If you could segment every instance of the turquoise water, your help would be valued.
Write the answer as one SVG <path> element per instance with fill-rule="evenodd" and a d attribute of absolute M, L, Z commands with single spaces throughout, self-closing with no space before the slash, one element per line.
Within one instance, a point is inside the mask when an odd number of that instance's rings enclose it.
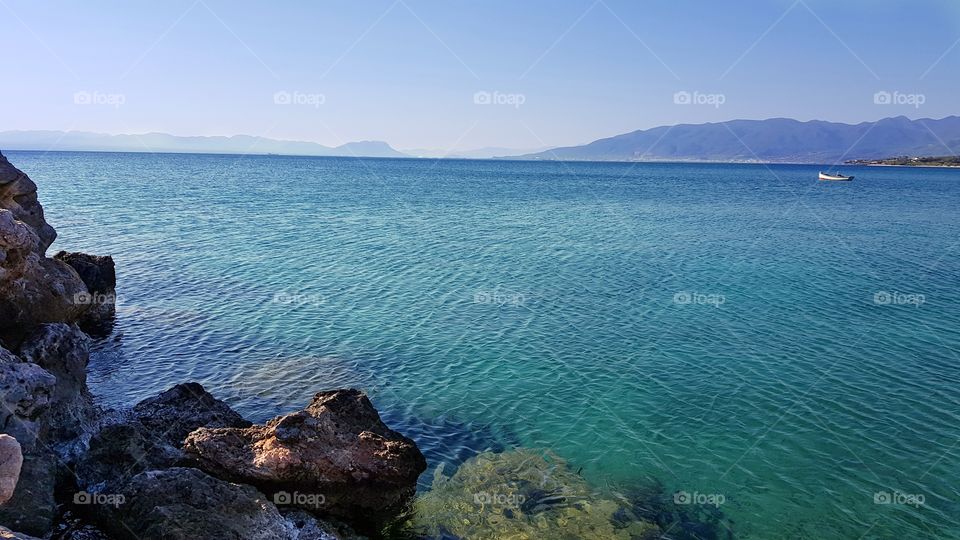
<path fill-rule="evenodd" d="M 96 394 L 109 403 L 131 403 L 185 380 L 198 380 L 252 420 L 303 407 L 315 390 L 354 385 L 366 389 L 388 423 L 415 438 L 433 463 L 455 465 L 487 448 L 548 447 L 577 467 L 591 483 L 618 489 L 654 476 L 672 490 L 719 499 L 737 538 L 960 538 L 960 171 L 850 167 L 854 183 L 817 183 L 817 166 L 550 163 L 11 152 L 8 157 L 38 183 L 49 220 L 61 234 L 53 248 L 108 253 L 117 258 L 120 304 L 115 334 L 98 344 L 89 379 Z"/>

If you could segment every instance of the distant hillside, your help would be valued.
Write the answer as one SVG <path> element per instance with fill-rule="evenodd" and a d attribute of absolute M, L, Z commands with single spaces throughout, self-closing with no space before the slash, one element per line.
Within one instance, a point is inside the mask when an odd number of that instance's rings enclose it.
<path fill-rule="evenodd" d="M 451 151 L 436 149 L 404 149 L 403 152 L 408 155 L 413 157 L 434 158 L 467 159 L 484 159 L 498 157 L 507 157 L 547 151 L 550 147 L 530 148 L 522 149 L 503 147 L 484 147 L 475 149 L 456 151 Z"/>
<path fill-rule="evenodd" d="M 386 143 L 379 141 L 368 141 L 352 142 L 336 147 L 329 147 L 311 142 L 278 140 L 245 135 L 200 137 L 196 136 L 185 137 L 159 133 L 112 135 L 88 132 L 70 131 L 0 131 L 0 148 L 7 150 L 109 151 L 128 152 L 171 152 L 194 153 L 257 154 L 271 154 L 317 156 L 402 157 L 407 155 L 395 150 Z"/>
<path fill-rule="evenodd" d="M 938 120 L 928 119 L 911 120 L 903 116 L 852 125 L 822 121 L 802 122 L 790 119 L 742 120 L 694 125 L 690 124 L 652 128 L 598 140 L 583 146 L 566 147 L 520 156 L 514 159 L 567 160 L 602 160 L 633 161 L 637 160 L 798 162 L 821 163 L 847 159 L 873 159 L 899 155 L 941 155 L 947 153 L 960 153 L 960 117 L 953 116 Z"/>

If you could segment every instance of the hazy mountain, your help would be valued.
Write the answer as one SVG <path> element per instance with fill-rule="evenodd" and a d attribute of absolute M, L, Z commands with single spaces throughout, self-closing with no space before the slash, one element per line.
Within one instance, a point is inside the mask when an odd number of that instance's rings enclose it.
<path fill-rule="evenodd" d="M 508 157 L 547 151 L 551 147 L 532 148 L 522 149 L 502 147 L 483 147 L 475 149 L 451 152 L 447 150 L 437 149 L 404 149 L 403 152 L 409 156 L 427 158 L 475 159 L 484 159 L 498 157 Z"/>
<path fill-rule="evenodd" d="M 842 159 L 866 159 L 905 155 L 913 156 L 955 154 L 960 153 L 960 117 L 952 116 L 938 120 L 928 119 L 911 120 L 901 116 L 852 125 L 822 121 L 805 122 L 781 118 L 762 120 L 735 120 L 721 123 L 685 124 L 641 130 L 595 141 L 583 146 L 566 147 L 520 156 L 519 159 L 568 160 L 615 160 L 622 161 L 645 160 L 812 162 L 832 162 Z"/>
<path fill-rule="evenodd" d="M 0 131 L 0 148 L 7 150 L 111 151 L 126 152 L 167 152 L 245 154 L 271 154 L 321 156 L 406 157 L 406 155 L 391 148 L 387 143 L 379 141 L 368 141 L 352 142 L 336 147 L 329 147 L 311 142 L 278 140 L 247 135 L 223 136 L 177 136 L 159 133 L 111 135 L 98 133 L 71 131 Z"/>

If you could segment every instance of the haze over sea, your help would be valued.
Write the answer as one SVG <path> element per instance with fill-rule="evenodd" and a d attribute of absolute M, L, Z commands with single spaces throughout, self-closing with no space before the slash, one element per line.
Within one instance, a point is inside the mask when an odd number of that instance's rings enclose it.
<path fill-rule="evenodd" d="M 388 424 L 415 439 L 432 463 L 454 466 L 485 448 L 548 447 L 569 460 L 593 484 L 615 490 L 656 477 L 672 492 L 719 495 L 737 538 L 960 538 L 960 393 L 960 261 L 960 173 L 951 169 L 851 168 L 853 183 L 817 183 L 818 166 L 447 161 L 250 156 L 9 152 L 9 158 L 37 182 L 48 219 L 61 234 L 53 248 L 109 254 L 117 260 L 119 307 L 114 333 L 98 342 L 88 378 L 96 395 L 109 405 L 131 404 L 182 381 L 195 380 L 256 422 L 303 407 L 315 391 L 350 386 L 366 390 Z"/>

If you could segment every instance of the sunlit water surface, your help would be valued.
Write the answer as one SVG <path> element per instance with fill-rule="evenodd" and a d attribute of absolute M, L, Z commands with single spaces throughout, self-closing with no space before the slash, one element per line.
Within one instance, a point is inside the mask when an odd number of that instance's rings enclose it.
<path fill-rule="evenodd" d="M 450 469 L 486 448 L 547 447 L 566 459 L 594 485 L 617 489 L 654 476 L 672 491 L 719 495 L 737 538 L 960 538 L 960 171 L 852 167 L 853 183 L 817 183 L 815 166 L 543 163 L 173 155 L 10 152 L 9 158 L 37 181 L 48 219 L 61 233 L 54 248 L 110 254 L 117 260 L 120 304 L 114 335 L 99 343 L 89 371 L 92 389 L 106 404 L 130 404 L 183 381 L 195 380 L 256 422 L 303 407 L 315 391 L 347 386 L 365 388 L 389 425 L 415 438 L 434 466 L 444 461 Z M 924 505 L 901 504 L 910 496 L 923 496 Z"/>

